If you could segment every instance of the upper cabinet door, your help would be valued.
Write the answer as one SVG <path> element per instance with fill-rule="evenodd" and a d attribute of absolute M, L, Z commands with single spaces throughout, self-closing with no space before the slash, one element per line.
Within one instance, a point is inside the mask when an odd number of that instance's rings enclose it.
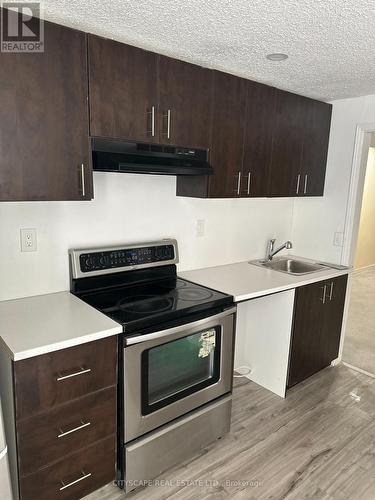
<path fill-rule="evenodd" d="M 268 196 L 269 186 L 269 170 L 271 155 L 273 126 L 275 114 L 276 92 L 274 88 L 254 82 L 248 81 L 246 84 L 247 88 L 246 119 L 244 141 L 243 176 L 242 191 L 242 196 L 249 197 L 264 197 Z"/>
<path fill-rule="evenodd" d="M 159 143 L 200 148 L 208 148 L 210 141 L 210 128 L 212 93 L 212 80 L 213 76 L 211 70 L 160 55 L 159 60 L 158 76 L 160 104 L 159 109 Z"/>
<path fill-rule="evenodd" d="M 303 185 L 302 172 L 300 171 L 304 133 L 305 120 L 304 109 L 304 97 L 287 92 L 276 90 L 276 108 L 270 170 L 270 196 L 297 196 L 302 193 Z"/>
<path fill-rule="evenodd" d="M 233 198 L 241 196 L 243 189 L 244 178 L 242 174 L 244 129 L 246 96 L 246 80 L 228 74 L 214 71 L 214 90 L 211 150 L 211 163 L 215 174 L 209 178 L 209 198 Z"/>
<path fill-rule="evenodd" d="M 87 91 L 86 37 L 83 33 L 44 21 L 44 53 L 0 53 L 0 201 L 62 200 L 79 200 L 92 198 L 92 178 L 89 156 Z"/>
<path fill-rule="evenodd" d="M 330 127 L 331 121 L 332 105 L 322 102 L 305 98 L 304 103 L 304 117 L 305 122 L 303 148 L 301 163 L 301 187 L 300 194 L 304 196 L 323 196 L 324 190 L 326 166 Z"/>
<path fill-rule="evenodd" d="M 91 136 L 118 138 L 142 142 L 154 142 L 158 140 L 157 119 L 157 55 L 146 51 L 117 42 L 95 36 L 89 34 L 89 62 L 90 132 Z"/>

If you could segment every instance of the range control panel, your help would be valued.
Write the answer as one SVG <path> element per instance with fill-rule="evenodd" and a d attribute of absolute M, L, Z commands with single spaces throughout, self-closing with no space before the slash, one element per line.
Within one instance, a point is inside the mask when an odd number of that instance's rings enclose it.
<path fill-rule="evenodd" d="M 95 271 L 103 271 L 110 269 L 124 267 L 132 267 L 145 264 L 160 263 L 166 261 L 173 261 L 175 258 L 175 247 L 171 244 L 165 244 L 167 245 L 150 246 L 99 251 L 86 253 L 82 253 L 79 257 L 79 265 L 82 273 L 87 273 Z"/>

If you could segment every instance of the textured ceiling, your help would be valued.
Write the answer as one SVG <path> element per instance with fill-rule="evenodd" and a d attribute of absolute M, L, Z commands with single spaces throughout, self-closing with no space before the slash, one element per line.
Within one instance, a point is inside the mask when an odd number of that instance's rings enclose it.
<path fill-rule="evenodd" d="M 44 17 L 53 21 L 205 66 L 218 69 L 266 83 L 301 94 L 326 100 L 345 98 L 375 93 L 375 0 L 146 0 L 44 0 Z M 283 62 L 270 62 L 264 56 L 273 52 L 283 52 L 289 54 L 289 59 Z"/>

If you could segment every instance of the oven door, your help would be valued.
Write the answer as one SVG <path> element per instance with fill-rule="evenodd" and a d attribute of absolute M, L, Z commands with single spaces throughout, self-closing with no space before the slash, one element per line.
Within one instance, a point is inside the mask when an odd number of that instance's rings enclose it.
<path fill-rule="evenodd" d="M 219 314 L 190 323 L 166 330 L 138 336 L 127 339 L 124 351 L 124 437 L 126 443 L 190 411 L 231 391 L 232 383 L 235 319 L 236 308 L 232 308 Z"/>

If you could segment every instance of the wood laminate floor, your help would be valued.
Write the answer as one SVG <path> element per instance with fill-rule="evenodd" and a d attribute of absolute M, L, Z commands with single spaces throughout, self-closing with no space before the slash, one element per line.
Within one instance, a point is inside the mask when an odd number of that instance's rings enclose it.
<path fill-rule="evenodd" d="M 282 399 L 244 378 L 235 379 L 234 399 L 231 432 L 185 463 L 168 471 L 158 478 L 159 482 L 129 495 L 129 500 L 203 500 L 236 499 L 259 500 L 268 499 L 285 500 L 375 500 L 375 380 L 341 365 L 326 369 L 290 390 L 286 399 Z M 121 500 L 125 495 L 113 485 L 109 485 L 88 496 L 85 500 Z M 183 442 L 175 444 L 183 446 Z"/>
<path fill-rule="evenodd" d="M 346 362 L 370 373 L 375 374 L 375 271 L 375 267 L 372 267 L 354 272 L 352 276 L 352 284 L 347 324 L 342 358 Z"/>

